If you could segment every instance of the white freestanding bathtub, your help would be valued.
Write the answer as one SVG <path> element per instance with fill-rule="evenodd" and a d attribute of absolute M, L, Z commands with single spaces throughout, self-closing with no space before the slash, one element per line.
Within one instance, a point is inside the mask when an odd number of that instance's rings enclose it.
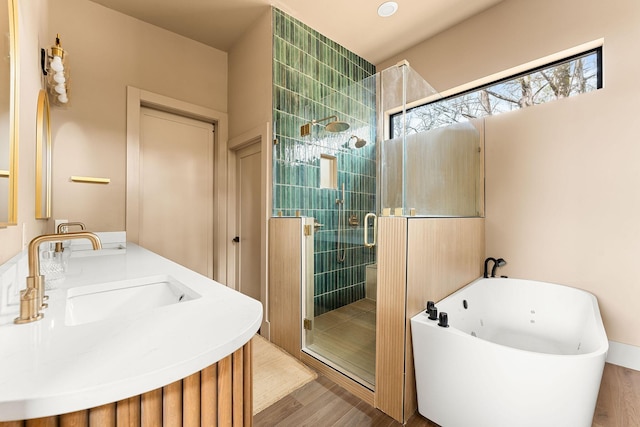
<path fill-rule="evenodd" d="M 608 342 L 596 299 L 592 294 L 578 289 L 549 283 L 507 278 L 488 278 L 475 281 L 436 304 L 439 313 L 447 312 L 448 327 L 439 326 L 439 320 L 431 320 L 424 311 L 411 319 L 419 414 L 444 427 L 553 427 L 591 427 L 608 347 Z"/>

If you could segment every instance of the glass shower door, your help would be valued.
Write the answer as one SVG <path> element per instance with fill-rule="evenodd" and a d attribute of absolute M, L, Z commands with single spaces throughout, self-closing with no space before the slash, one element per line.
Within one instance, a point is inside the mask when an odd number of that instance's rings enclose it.
<path fill-rule="evenodd" d="M 314 111 L 313 105 L 307 112 L 310 119 L 335 114 L 349 124 L 349 130 L 341 132 L 328 132 L 320 126 L 312 127 L 304 143 L 320 159 L 314 182 L 318 183 L 306 213 L 315 219 L 313 246 L 314 251 L 312 283 L 306 286 L 303 307 L 303 351 L 371 389 L 375 386 L 376 311 L 375 292 L 366 286 L 367 276 L 372 277 L 370 265 L 375 263 L 375 247 L 365 247 L 363 236 L 365 214 L 376 211 L 376 176 L 375 111 L 376 76 L 355 82 L 323 99 Z M 324 177 L 322 173 L 331 173 L 330 177 Z"/>
<path fill-rule="evenodd" d="M 347 196 L 344 225 L 339 207 L 333 214 L 336 219 L 324 218 L 323 227 L 314 233 L 314 274 L 313 283 L 307 286 L 304 311 L 304 343 L 303 350 L 309 354 L 373 390 L 375 385 L 376 311 L 375 278 L 375 248 L 365 246 L 363 239 L 363 215 L 356 226 L 356 217 L 348 211 L 348 196 Z M 334 225 L 335 229 L 322 229 Z M 342 199 L 336 199 L 340 205 Z"/>

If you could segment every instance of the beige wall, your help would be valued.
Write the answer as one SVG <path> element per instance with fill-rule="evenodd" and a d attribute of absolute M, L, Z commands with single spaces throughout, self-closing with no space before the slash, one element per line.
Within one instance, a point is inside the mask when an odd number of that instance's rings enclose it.
<path fill-rule="evenodd" d="M 229 114 L 230 140 L 253 130 L 257 127 L 261 127 L 271 120 L 272 96 L 272 46 L 271 11 L 269 8 L 234 45 L 229 53 Z"/>
<path fill-rule="evenodd" d="M 19 1 L 20 49 L 20 92 L 18 225 L 0 230 L 0 262 L 6 261 L 22 249 L 23 232 L 26 241 L 46 231 L 53 231 L 53 218 L 84 221 L 91 230 L 121 230 L 125 229 L 126 107 L 126 85 L 132 86 L 223 112 L 227 111 L 227 54 L 223 52 L 147 24 L 85 0 L 57 0 L 54 8 L 49 8 L 49 0 Z M 35 170 L 35 126 L 36 102 L 41 83 L 39 64 L 39 48 L 53 44 L 56 32 L 61 34 L 63 47 L 68 51 L 71 71 L 70 106 L 65 109 L 52 106 L 53 166 L 53 213 L 51 221 L 36 221 L 34 217 Z M 111 178 L 109 185 L 74 184 L 68 181 L 73 174 Z"/>
<path fill-rule="evenodd" d="M 272 136 L 270 131 L 272 118 L 272 37 L 271 10 L 269 8 L 233 46 L 229 52 L 229 182 L 227 202 L 228 210 L 227 268 L 228 274 L 226 285 L 236 288 L 237 284 L 234 272 L 238 262 L 235 248 L 231 242 L 231 236 L 237 235 L 236 188 L 236 172 L 237 150 L 249 143 L 260 141 L 262 169 L 261 174 L 261 198 L 259 215 L 261 219 L 261 244 L 260 275 L 261 301 L 264 307 L 263 323 L 260 330 L 263 335 L 269 337 L 268 245 L 269 241 L 268 222 L 271 211 L 271 180 Z"/>
<path fill-rule="evenodd" d="M 66 109 L 56 107 L 52 108 L 53 158 L 53 218 L 84 221 L 91 230 L 125 230 L 126 114 L 126 86 L 131 86 L 222 112 L 227 112 L 227 53 L 220 51 L 85 0 L 56 0 L 56 7 L 50 10 L 49 37 L 52 42 L 56 33 L 60 33 L 63 47 L 68 51 L 71 71 L 70 106 Z M 109 185 L 84 184 L 68 182 L 71 175 L 104 177 L 112 179 Z"/>
<path fill-rule="evenodd" d="M 556 282 L 585 289 L 597 295 L 609 340 L 640 346 L 640 318 L 637 306 L 640 301 L 640 220 L 638 214 L 640 210 L 640 142 L 635 124 L 640 106 L 637 78 L 640 74 L 640 57 L 635 53 L 640 35 L 640 3 L 633 0 L 615 0 L 604 2 L 573 0 L 541 0 L 537 1 L 507 0 L 497 6 L 379 65 L 381 69 L 404 59 L 438 90 L 442 91 L 593 40 L 604 38 L 604 90 L 486 119 L 486 255 L 503 257 L 510 263 L 500 272 L 511 276 Z"/>
<path fill-rule="evenodd" d="M 19 77 L 20 81 L 19 92 L 19 125 L 18 129 L 19 141 L 18 206 L 18 225 L 0 229 L 0 264 L 11 258 L 22 250 L 23 228 L 25 232 L 24 237 L 27 242 L 44 231 L 47 221 L 35 221 L 35 140 L 37 99 L 41 84 L 41 74 L 39 70 L 39 46 L 46 36 L 47 32 L 47 12 L 49 0 L 32 0 L 30 1 L 18 1 L 19 25 L 19 45 L 20 67 Z"/>

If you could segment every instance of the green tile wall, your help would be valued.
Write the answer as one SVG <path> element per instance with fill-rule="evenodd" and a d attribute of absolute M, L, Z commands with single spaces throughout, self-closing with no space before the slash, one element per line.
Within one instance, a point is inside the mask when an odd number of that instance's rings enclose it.
<path fill-rule="evenodd" d="M 375 121 L 375 66 L 295 19 L 273 8 L 273 100 L 274 136 L 278 143 L 274 146 L 273 165 L 273 215 L 293 216 L 299 211 L 301 215 L 313 217 L 324 226 L 316 232 L 314 240 L 314 296 L 315 316 L 364 298 L 365 266 L 375 261 L 375 252 L 363 246 L 362 223 L 366 213 L 375 211 L 376 177 Z M 357 216 L 360 227 L 346 227 L 341 242 L 346 251 L 344 263 L 337 261 L 338 206 L 335 199 L 341 198 L 340 190 L 320 188 L 320 172 L 319 157 L 321 153 L 336 156 L 338 166 L 338 188 L 345 184 L 345 214 Z M 320 126 L 313 126 L 311 136 L 300 137 L 300 127 L 314 119 L 319 119 L 336 114 L 339 119 L 350 124 L 350 129 L 340 133 L 329 133 Z M 364 148 L 342 147 L 354 133 L 369 143 Z"/>

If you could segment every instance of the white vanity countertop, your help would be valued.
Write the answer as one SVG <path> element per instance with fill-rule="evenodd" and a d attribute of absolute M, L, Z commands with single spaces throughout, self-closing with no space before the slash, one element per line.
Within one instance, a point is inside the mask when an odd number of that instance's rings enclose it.
<path fill-rule="evenodd" d="M 55 289 L 47 291 L 49 307 L 44 310 L 44 319 L 17 326 L 6 315 L 0 320 L 0 421 L 18 420 L 55 415 L 98 406 L 150 391 L 188 376 L 222 359 L 247 343 L 260 327 L 263 308 L 259 302 L 129 242 L 123 254 L 70 258 L 66 278 Z M 65 305 L 69 289 L 108 282 L 128 280 L 157 275 L 168 275 L 199 294 L 200 298 L 146 310 L 138 313 L 72 326 L 65 326 Z"/>

